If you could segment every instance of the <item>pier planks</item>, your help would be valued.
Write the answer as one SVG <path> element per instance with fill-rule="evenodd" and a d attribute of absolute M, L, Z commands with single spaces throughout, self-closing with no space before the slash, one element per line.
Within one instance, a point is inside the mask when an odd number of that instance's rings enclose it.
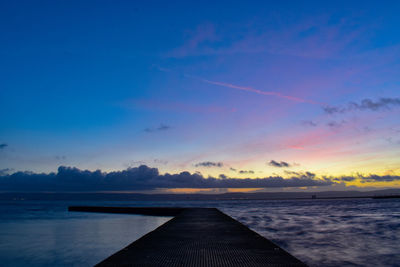
<path fill-rule="evenodd" d="M 188 208 L 175 211 L 179 213 L 171 220 L 101 262 L 97 266 L 306 266 L 305 264 L 271 242 L 215 208 Z M 161 212 L 155 208 L 156 214 L 146 213 L 148 215 L 157 215 Z M 85 207 L 82 211 L 90 211 L 90 207 Z M 130 214 L 135 210 L 124 210 Z M 95 207 L 96 212 L 100 212 L 99 207 Z M 78 211 L 76 207 L 69 210 Z M 108 209 L 117 213 L 112 207 Z M 126 213 L 119 208 L 120 213 Z"/>

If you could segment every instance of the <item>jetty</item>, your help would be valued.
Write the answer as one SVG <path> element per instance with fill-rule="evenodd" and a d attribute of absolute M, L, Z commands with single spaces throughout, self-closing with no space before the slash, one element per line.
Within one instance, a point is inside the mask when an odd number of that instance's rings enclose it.
<path fill-rule="evenodd" d="M 96 266 L 245 266 L 306 266 L 305 264 L 278 246 L 222 212 L 215 208 L 188 208 L 134 207 L 101 207 L 75 206 L 69 207 L 69 211 L 137 214 L 159 216 L 174 216 L 174 218 L 97 264 Z"/>

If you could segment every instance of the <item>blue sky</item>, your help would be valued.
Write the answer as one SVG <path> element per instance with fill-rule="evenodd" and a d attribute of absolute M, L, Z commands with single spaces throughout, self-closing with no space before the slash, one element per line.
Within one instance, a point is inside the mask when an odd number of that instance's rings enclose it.
<path fill-rule="evenodd" d="M 159 1 L 133 2 L 128 1 L 4 1 L 0 5 L 0 143 L 7 145 L 0 149 L 0 170 L 50 172 L 63 165 L 86 169 L 119 170 L 144 164 L 158 168 L 162 172 L 196 171 L 216 177 L 220 174 L 243 178 L 286 174 L 268 164 L 272 160 L 290 162 L 295 173 L 309 171 L 324 176 L 363 174 L 399 175 L 399 150 L 400 20 L 398 16 L 400 5 L 397 1 L 376 2 L 340 1 L 329 3 L 317 1 L 242 2 L 222 1 L 215 2 Z M 200 162 L 222 162 L 224 167 L 195 167 Z M 254 174 L 241 174 L 230 169 L 253 170 Z M 326 107 L 333 107 L 341 112 L 327 113 Z"/>

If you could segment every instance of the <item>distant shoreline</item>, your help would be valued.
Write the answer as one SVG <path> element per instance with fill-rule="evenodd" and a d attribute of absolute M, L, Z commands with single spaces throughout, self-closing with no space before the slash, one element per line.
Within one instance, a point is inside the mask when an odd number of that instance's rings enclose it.
<path fill-rule="evenodd" d="M 365 198 L 376 199 L 400 198 L 400 189 L 386 189 L 384 190 L 377 190 L 364 192 L 356 191 L 335 191 L 313 192 L 270 192 L 248 193 L 234 193 L 212 194 L 148 194 L 132 193 L 78 192 L 4 192 L 0 193 L 0 200 L 47 200 L 58 201 L 56 200 L 71 201 L 77 200 L 88 201 L 202 201 L 243 200 L 318 200 L 341 199 L 367 199 Z"/>

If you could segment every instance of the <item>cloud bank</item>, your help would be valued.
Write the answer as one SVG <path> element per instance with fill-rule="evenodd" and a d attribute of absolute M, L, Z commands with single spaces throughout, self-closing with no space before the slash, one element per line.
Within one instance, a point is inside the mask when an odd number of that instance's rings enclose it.
<path fill-rule="evenodd" d="M 48 173 L 17 172 L 10 175 L 0 176 L 0 191 L 62 191 L 66 192 L 81 191 L 128 191 L 151 190 L 159 188 L 276 188 L 293 187 L 316 186 L 328 186 L 335 183 L 327 178 L 317 179 L 313 173 L 307 173 L 289 178 L 284 178 L 280 176 L 273 176 L 253 179 L 247 178 L 242 179 L 238 178 L 229 178 L 224 175 L 219 178 L 210 177 L 206 178 L 198 173 L 183 172 L 176 174 L 160 174 L 157 168 L 151 168 L 145 165 L 120 171 L 108 172 L 82 170 L 72 167 L 59 166 L 57 173 Z"/>
<path fill-rule="evenodd" d="M 0 149 L 3 149 L 7 147 L 9 145 L 5 143 L 1 143 L 3 144 L 0 144 Z"/>

